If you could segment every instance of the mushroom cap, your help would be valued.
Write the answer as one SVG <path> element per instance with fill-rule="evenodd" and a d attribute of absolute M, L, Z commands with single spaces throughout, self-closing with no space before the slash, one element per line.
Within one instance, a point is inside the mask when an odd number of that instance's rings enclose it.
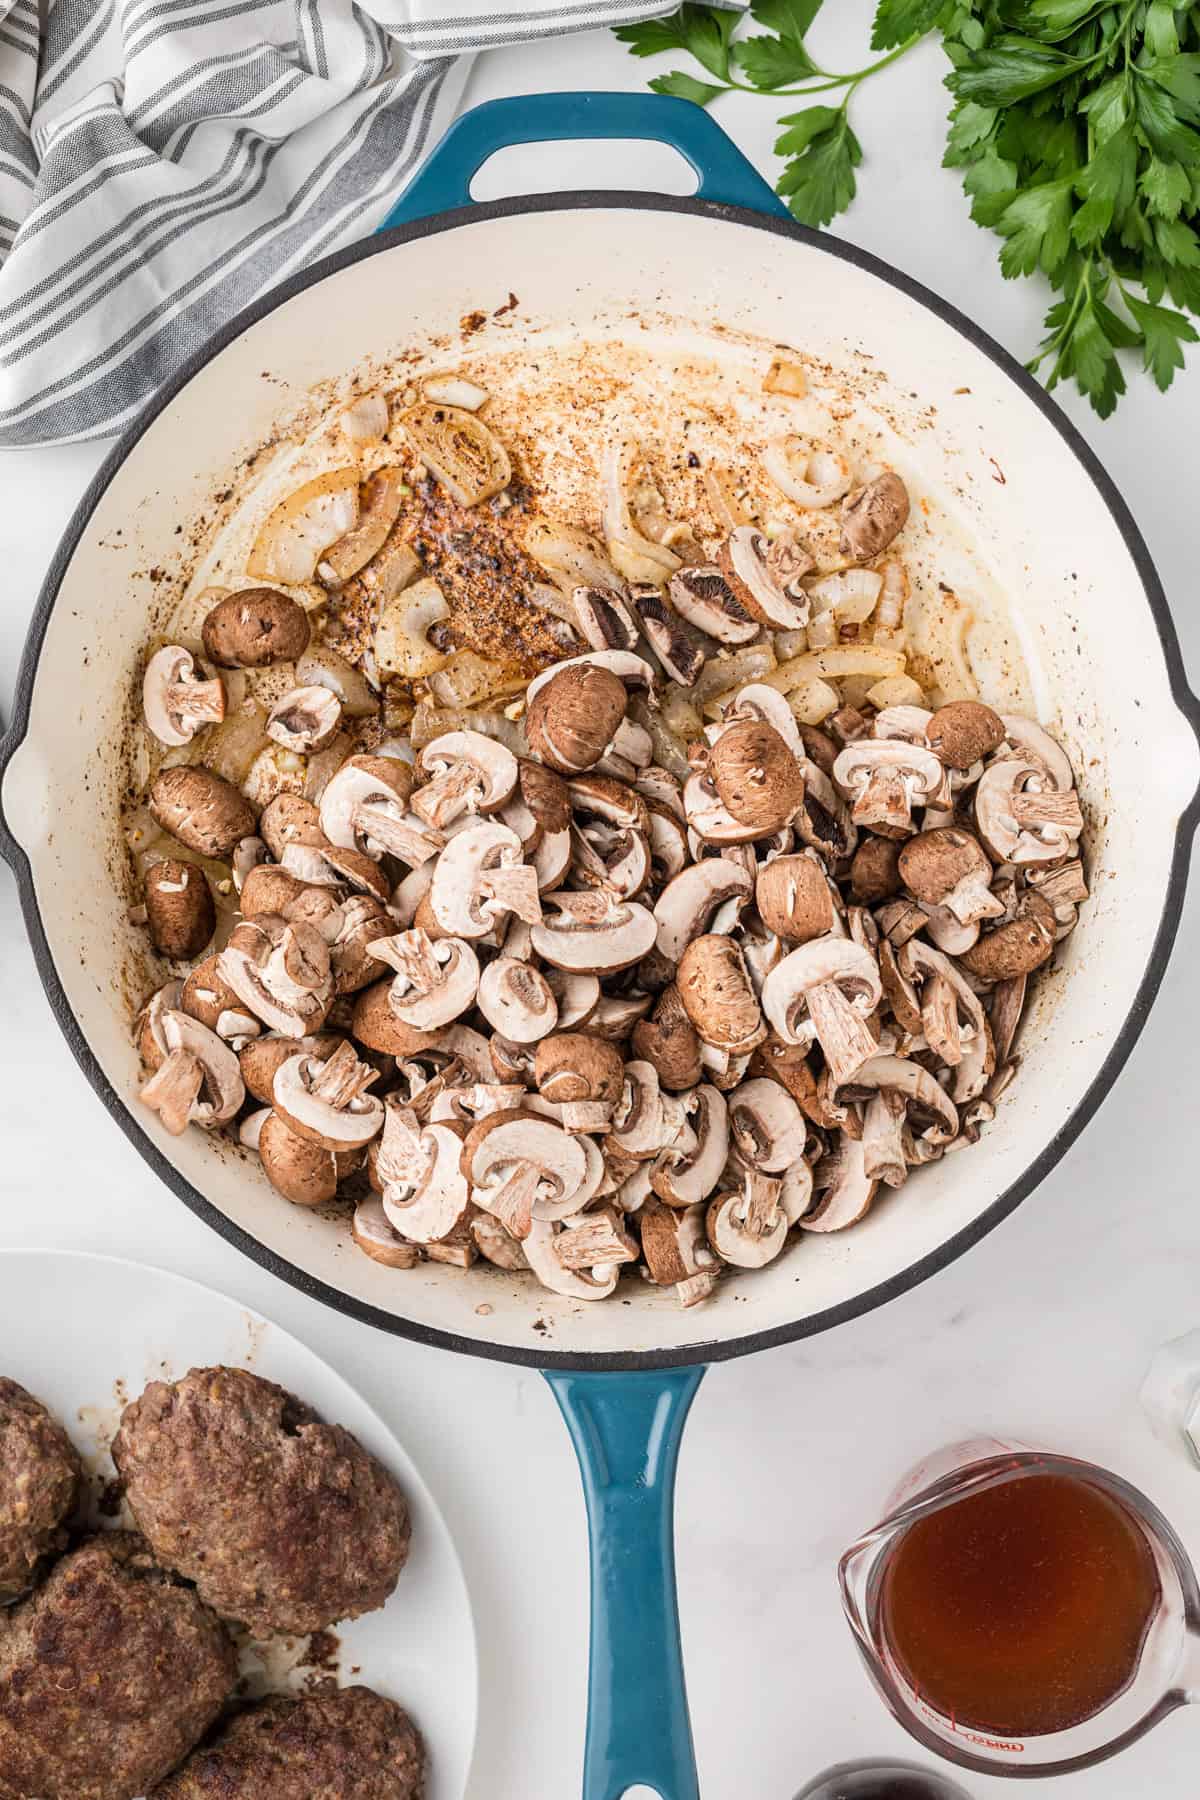
<path fill-rule="evenodd" d="M 640 1019 L 633 1029 L 631 1045 L 635 1057 L 650 1063 L 657 1073 L 662 1087 L 675 1091 L 692 1088 L 701 1080 L 702 1071 L 699 1036 L 684 1011 L 676 986 L 672 984 L 661 996 L 652 1019 Z"/>
<path fill-rule="evenodd" d="M 244 1010 L 241 1001 L 220 975 L 218 953 L 212 953 L 194 966 L 183 983 L 178 999 L 178 1007 L 212 1031 L 217 1031 L 219 1021 L 223 1014 Z M 248 1035 L 257 1036 L 258 1025 L 254 1020 L 254 1031 Z"/>
<path fill-rule="evenodd" d="M 936 906 L 963 880 L 971 876 L 984 877 L 984 885 L 989 885 L 992 877 L 992 866 L 981 845 L 970 833 L 955 827 L 937 827 L 920 833 L 905 842 L 899 852 L 898 866 L 903 883 L 916 900 Z"/>
<path fill-rule="evenodd" d="M 1002 720 L 1006 738 L 1015 748 L 1019 756 L 1041 767 L 1058 791 L 1069 791 L 1074 785 L 1074 774 L 1069 759 L 1059 743 L 1034 720 L 1023 716 L 1005 715 Z"/>
<path fill-rule="evenodd" d="M 382 1101 L 367 1092 L 360 1093 L 345 1107 L 312 1093 L 310 1083 L 323 1065 L 315 1058 L 300 1053 L 282 1063 L 276 1071 L 272 1086 L 273 1108 L 294 1134 L 333 1150 L 363 1149 L 383 1128 L 384 1112 Z"/>
<path fill-rule="evenodd" d="M 668 586 L 670 599 L 677 612 L 690 624 L 712 637 L 729 644 L 744 644 L 759 635 L 761 625 L 758 617 L 749 613 L 731 586 L 722 568 L 714 563 L 685 566 L 672 574 Z"/>
<path fill-rule="evenodd" d="M 812 855 L 797 854 L 776 857 L 759 868 L 755 888 L 755 899 L 758 913 L 769 931 L 790 942 L 803 943 L 831 932 L 835 923 L 835 909 L 828 879 L 820 863 Z"/>
<path fill-rule="evenodd" d="M 870 562 L 888 546 L 907 522 L 910 506 L 908 491 L 900 476 L 889 469 L 846 499 L 842 505 L 842 524 L 840 546 L 843 554 L 856 562 Z"/>
<path fill-rule="evenodd" d="M 1036 891 L 1028 890 L 1023 897 L 1017 917 L 980 936 L 975 944 L 960 955 L 959 962 L 980 981 L 996 982 L 1028 975 L 1050 959 L 1055 948 L 1057 925 L 1052 906 Z"/>
<path fill-rule="evenodd" d="M 657 926 L 656 949 L 668 964 L 677 964 L 687 944 L 705 929 L 717 907 L 734 897 L 748 900 L 754 888 L 753 878 L 745 867 L 728 857 L 706 857 L 684 869 L 667 883 L 654 906 L 654 916 Z"/>
<path fill-rule="evenodd" d="M 247 1091 L 264 1106 L 270 1107 L 273 1103 L 274 1076 L 281 1065 L 299 1053 L 325 1061 L 343 1040 L 339 1035 L 332 1033 L 317 1033 L 300 1039 L 279 1035 L 260 1037 L 245 1045 L 238 1054 L 239 1066 Z"/>
<path fill-rule="evenodd" d="M 528 1237 L 524 1239 L 522 1246 L 530 1267 L 544 1287 L 564 1297 L 587 1300 L 599 1300 L 609 1297 L 616 1287 L 619 1277 L 619 1265 L 615 1263 L 606 1266 L 603 1276 L 595 1276 L 584 1271 L 565 1268 L 554 1250 L 559 1228 L 554 1222 L 534 1218 Z"/>
<path fill-rule="evenodd" d="M 299 659 L 309 645 L 311 629 L 307 613 L 294 599 L 269 587 L 254 587 L 227 595 L 208 612 L 202 624 L 202 638 L 207 657 L 218 666 L 236 668 L 259 668 Z"/>
<path fill-rule="evenodd" d="M 864 837 L 853 857 L 849 873 L 851 896 L 860 905 L 872 906 L 897 894 L 902 886 L 898 862 L 900 843 L 895 839 L 869 835 Z"/>
<path fill-rule="evenodd" d="M 329 843 L 321 826 L 319 809 L 313 801 L 292 792 L 282 792 L 274 797 L 264 808 L 259 820 L 258 833 L 276 863 L 281 863 L 287 848 L 293 844 L 319 848 Z"/>
<path fill-rule="evenodd" d="M 490 1026 L 515 1043 L 531 1043 L 546 1038 L 554 1029 L 558 1016 L 558 1003 L 545 977 L 533 964 L 503 954 L 485 968 L 480 979 L 476 1004 Z"/>
<path fill-rule="evenodd" d="M 731 1136 L 744 1163 L 767 1173 L 781 1173 L 803 1158 L 807 1137 L 807 1125 L 798 1104 L 781 1084 L 768 1077 L 757 1077 L 742 1082 L 728 1097 Z"/>
<path fill-rule="evenodd" d="M 801 630 L 809 623 L 810 600 L 799 584 L 799 577 L 813 567 L 812 558 L 802 555 L 794 559 L 794 569 L 782 580 L 776 572 L 771 541 L 753 525 L 743 525 L 735 527 L 721 548 L 719 556 L 721 571 L 742 609 L 760 623 L 778 630 Z"/>
<path fill-rule="evenodd" d="M 215 904 L 203 870 L 193 864 L 173 859 L 165 859 L 146 870 L 144 894 L 149 932 L 155 948 L 161 955 L 173 959 L 191 958 L 200 954 L 212 938 L 216 922 Z"/>
<path fill-rule="evenodd" d="M 426 1051 L 441 1048 L 446 1038 L 446 1028 L 426 1031 L 405 1023 L 397 1017 L 390 1004 L 393 979 L 390 975 L 359 992 L 356 998 L 351 1028 L 352 1035 L 361 1044 L 378 1052 L 402 1058 L 419 1055 Z"/>
<path fill-rule="evenodd" d="M 430 1123 L 420 1132 L 419 1153 L 425 1167 L 411 1196 L 386 1184 L 382 1198 L 384 1212 L 392 1228 L 411 1240 L 427 1244 L 442 1242 L 462 1224 L 469 1210 L 470 1198 L 467 1176 L 460 1165 L 462 1141 L 451 1123 Z"/>
<path fill-rule="evenodd" d="M 591 768 L 602 757 L 624 717 L 628 697 L 623 681 L 610 670 L 590 662 L 563 664 L 542 687 L 530 687 L 524 733 L 532 751 L 554 769 L 568 776 Z"/>
<path fill-rule="evenodd" d="M 558 915 L 533 926 L 531 935 L 533 950 L 545 962 L 570 973 L 608 974 L 617 972 L 639 962 L 653 946 L 658 932 L 653 914 L 634 901 L 615 900 L 596 892 L 563 891 L 545 894 L 544 900 Z"/>
<path fill-rule="evenodd" d="M 683 791 L 683 800 L 688 826 L 702 842 L 722 846 L 747 844 L 764 834 L 756 827 L 736 818 L 721 802 L 709 772 L 697 770 L 688 778 Z"/>
<path fill-rule="evenodd" d="M 401 813 L 407 810 L 414 780 L 412 768 L 398 758 L 359 753 L 349 758 L 333 776 L 322 793 L 319 810 L 320 828 L 330 843 L 348 850 L 362 848 L 356 816 L 360 807 L 374 803 L 389 804 Z"/>
<path fill-rule="evenodd" d="M 546 1099 L 556 1103 L 587 1101 L 617 1102 L 622 1096 L 624 1069 L 621 1053 L 612 1042 L 587 1032 L 558 1032 L 539 1043 L 534 1063 L 534 1078 L 540 1094 Z"/>
<path fill-rule="evenodd" d="M 946 1143 L 958 1135 L 959 1123 L 957 1110 L 950 1097 L 931 1073 L 911 1058 L 880 1053 L 862 1064 L 841 1092 L 856 1097 L 866 1090 L 887 1091 L 901 1095 L 928 1115 L 932 1122 L 920 1133 L 932 1142 Z"/>
<path fill-rule="evenodd" d="M 768 1229 L 758 1234 L 746 1229 L 749 1196 L 740 1190 L 717 1196 L 709 1205 L 706 1218 L 706 1230 L 710 1244 L 721 1259 L 733 1266 L 752 1269 L 763 1267 L 779 1254 L 786 1240 L 790 1223 L 781 1205 Z"/>
<path fill-rule="evenodd" d="M 926 728 L 926 739 L 930 747 L 946 766 L 959 771 L 965 771 L 997 749 L 1005 739 L 1005 726 L 1000 717 L 989 707 L 977 701 L 960 700 L 947 703 L 934 712 Z"/>
<path fill-rule="evenodd" d="M 1012 862 L 1022 866 L 1055 861 L 1070 853 L 1079 835 L 1081 820 L 1072 790 L 1052 788 L 1074 812 L 1074 819 L 1047 826 L 1023 824 L 1016 814 L 1023 795 L 1045 796 L 1047 779 L 1054 780 L 1043 764 L 1021 758 L 998 759 L 985 768 L 974 789 L 974 821 L 980 838 L 996 862 Z"/>
<path fill-rule="evenodd" d="M 538 1170 L 537 1198 L 567 1202 L 578 1193 L 588 1173 L 587 1157 L 581 1142 L 552 1121 L 526 1110 L 493 1113 L 471 1128 L 461 1146 L 461 1169 L 472 1187 L 472 1199 L 486 1211 L 489 1207 L 489 1188 L 496 1188 L 518 1164 L 529 1164 Z"/>
<path fill-rule="evenodd" d="M 223 1124 L 237 1113 L 245 1098 L 245 1090 L 237 1056 L 217 1034 L 184 1011 L 167 1009 L 161 1015 L 162 1036 L 168 1053 L 182 1051 L 195 1058 L 203 1069 L 203 1086 L 191 1110 L 190 1121 L 209 1128 Z"/>
<path fill-rule="evenodd" d="M 332 1200 L 337 1192 L 338 1174 L 334 1152 L 296 1134 L 274 1110 L 262 1123 L 258 1144 L 258 1150 L 264 1171 L 272 1185 L 285 1199 L 299 1206 L 314 1207 Z"/>
<path fill-rule="evenodd" d="M 801 1229 L 823 1233 L 843 1229 L 861 1219 L 870 1208 L 879 1184 L 865 1173 L 863 1142 L 840 1130 L 835 1146 L 818 1165 L 815 1174 L 815 1183 L 819 1191 L 816 1203 L 799 1221 Z"/>
<path fill-rule="evenodd" d="M 685 949 L 678 968 L 677 985 L 683 1007 L 700 1037 L 706 1042 L 736 1054 L 748 1052 L 766 1035 L 762 1015 L 740 946 L 730 937 L 709 933 L 695 938 Z"/>
<path fill-rule="evenodd" d="M 520 795 L 535 820 L 545 833 L 555 834 L 565 832 L 571 823 L 570 793 L 565 781 L 550 768 L 526 758 L 519 758 L 518 763 L 518 780 Z"/>
<path fill-rule="evenodd" d="M 804 778 L 802 768 L 789 746 L 773 726 L 760 719 L 742 719 L 724 728 L 709 754 L 710 775 L 724 808 L 736 819 L 755 828 L 762 835 L 768 835 L 789 824 L 804 801 Z"/>
<path fill-rule="evenodd" d="M 835 763 L 833 779 L 837 789 L 849 798 L 859 794 L 872 774 L 879 770 L 889 770 L 915 783 L 915 804 L 922 804 L 937 791 L 943 777 L 942 766 L 932 752 L 922 746 L 897 738 L 883 739 L 863 738 L 847 743 L 840 752 Z"/>
<path fill-rule="evenodd" d="M 184 764 L 161 770 L 151 785 L 148 804 L 152 815 L 164 830 L 198 853 L 216 860 L 226 860 L 240 840 L 255 833 L 255 818 L 252 808 L 237 788 L 205 767 Z"/>
<path fill-rule="evenodd" d="M 415 1266 L 419 1260 L 419 1253 L 415 1246 L 398 1237 L 390 1223 L 380 1198 L 373 1194 L 357 1203 L 352 1219 L 351 1234 L 355 1245 L 373 1260 L 387 1267 L 407 1269 Z"/>
<path fill-rule="evenodd" d="M 723 718 L 726 725 L 745 720 L 758 720 L 772 727 L 783 740 L 798 762 L 803 763 L 807 753 L 802 731 L 784 695 L 764 682 L 746 684 L 737 691 L 731 704 L 725 706 Z"/>
<path fill-rule="evenodd" d="M 653 1196 L 640 1209 L 639 1222 L 643 1255 L 650 1280 L 657 1285 L 675 1285 L 702 1269 L 714 1267 L 715 1259 L 707 1241 L 705 1230 L 705 1208 L 700 1204 L 679 1210 L 667 1206 Z"/>

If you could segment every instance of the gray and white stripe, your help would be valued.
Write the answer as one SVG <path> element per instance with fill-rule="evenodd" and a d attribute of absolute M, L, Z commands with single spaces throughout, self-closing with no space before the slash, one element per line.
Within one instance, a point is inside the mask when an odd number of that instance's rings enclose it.
<path fill-rule="evenodd" d="M 483 48 L 670 11 L 672 0 L 358 0 L 52 0 L 42 27 L 38 0 L 0 0 L 0 449 L 105 436 L 134 419 L 156 389 L 222 324 L 273 285 L 376 227 L 453 117 L 466 79 L 465 55 Z"/>

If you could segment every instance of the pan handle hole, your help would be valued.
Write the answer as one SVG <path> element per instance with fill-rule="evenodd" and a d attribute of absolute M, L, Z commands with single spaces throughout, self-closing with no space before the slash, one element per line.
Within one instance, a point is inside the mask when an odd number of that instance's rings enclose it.
<path fill-rule="evenodd" d="M 551 144 L 513 145 L 495 152 L 476 173 L 469 188 L 473 199 L 480 202 L 545 192 L 567 192 L 600 188 L 622 189 L 683 196 L 694 194 L 698 179 L 687 161 L 668 145 L 633 139 L 565 140 Z"/>

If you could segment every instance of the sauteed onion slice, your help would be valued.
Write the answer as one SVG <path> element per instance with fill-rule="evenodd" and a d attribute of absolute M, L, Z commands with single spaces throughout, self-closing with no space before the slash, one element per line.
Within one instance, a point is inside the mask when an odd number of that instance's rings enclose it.
<path fill-rule="evenodd" d="M 402 420 L 414 449 L 456 503 L 467 508 L 502 491 L 512 477 L 511 463 L 502 442 L 473 413 L 449 405 L 419 404 L 404 414 Z"/>
<path fill-rule="evenodd" d="M 618 591 L 621 587 L 621 580 L 600 543 L 583 529 L 548 518 L 531 518 L 524 531 L 524 547 L 529 555 L 545 569 L 561 592 L 568 596 L 579 586 L 601 587 Z"/>
<path fill-rule="evenodd" d="M 604 489 L 602 524 L 610 558 L 620 574 L 630 582 L 645 581 L 663 585 L 671 573 L 680 566 L 681 558 L 664 545 L 645 535 L 636 522 L 633 511 L 636 467 L 641 454 L 634 440 L 615 437 L 607 449 L 603 471 Z"/>
<path fill-rule="evenodd" d="M 296 586 L 312 582 L 318 563 L 329 548 L 355 530 L 359 516 L 359 472 L 356 467 L 327 471 L 301 486 L 273 509 L 256 538 L 247 562 L 247 574 L 258 580 Z"/>

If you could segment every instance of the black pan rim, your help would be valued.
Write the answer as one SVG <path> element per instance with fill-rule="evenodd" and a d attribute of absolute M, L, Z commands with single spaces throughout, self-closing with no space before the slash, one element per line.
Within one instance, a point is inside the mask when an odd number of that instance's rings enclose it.
<path fill-rule="evenodd" d="M 312 1276 L 252 1236 L 203 1196 L 164 1157 L 111 1085 L 79 1028 L 57 974 L 41 918 L 29 859 L 0 816 L 0 852 L 13 868 L 35 963 L 55 1019 L 87 1079 L 118 1126 L 165 1185 L 221 1237 L 276 1277 L 348 1317 L 420 1344 L 532 1368 L 619 1372 L 710 1364 L 796 1342 L 857 1318 L 926 1281 L 978 1243 L 1015 1210 L 1054 1168 L 1097 1111 L 1139 1038 L 1164 975 L 1182 914 L 1192 841 L 1200 816 L 1200 789 L 1179 817 L 1159 927 L 1134 1002 L 1102 1065 L 1071 1114 L 1022 1175 L 962 1230 L 891 1278 L 839 1305 L 771 1329 L 659 1350 L 573 1351 L 490 1342 L 432 1327 L 383 1311 Z M 109 452 L 72 516 L 45 577 L 30 624 L 15 689 L 13 722 L 0 750 L 0 778 L 27 735 L 33 691 L 47 627 L 62 580 L 100 499 L 131 450 L 178 393 L 244 331 L 333 273 L 394 247 L 473 223 L 529 214 L 611 209 L 686 213 L 787 238 L 868 272 L 933 314 L 997 366 L 1046 419 L 1096 487 L 1134 563 L 1152 615 L 1176 705 L 1200 741 L 1200 702 L 1188 686 L 1180 646 L 1163 587 L 1141 532 L 1111 477 L 1074 424 L 1016 359 L 973 321 L 924 285 L 856 246 L 784 219 L 694 198 L 597 189 L 586 193 L 531 195 L 454 209 L 376 235 L 323 259 L 284 282 L 227 324 L 166 383 Z"/>

